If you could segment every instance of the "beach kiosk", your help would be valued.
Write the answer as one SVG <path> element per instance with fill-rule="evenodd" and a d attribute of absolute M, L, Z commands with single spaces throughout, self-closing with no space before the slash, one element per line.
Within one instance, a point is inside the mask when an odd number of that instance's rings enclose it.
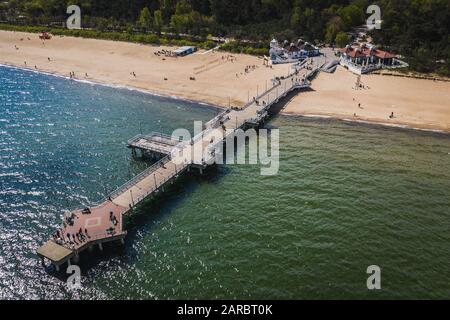
<path fill-rule="evenodd" d="M 185 56 L 193 53 L 197 51 L 197 48 L 193 46 L 183 46 L 173 51 L 173 54 L 176 56 Z"/>

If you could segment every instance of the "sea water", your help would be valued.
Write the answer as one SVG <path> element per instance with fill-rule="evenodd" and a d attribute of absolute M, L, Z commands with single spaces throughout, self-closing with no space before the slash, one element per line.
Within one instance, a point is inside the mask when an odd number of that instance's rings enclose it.
<path fill-rule="evenodd" d="M 146 168 L 150 164 L 131 157 L 125 141 L 137 134 L 159 131 L 169 134 L 176 128 L 193 129 L 193 120 L 210 120 L 219 112 L 216 108 L 129 90 L 89 84 L 18 69 L 0 67 L 0 299 L 75 298 L 179 299 L 242 298 L 256 299 L 361 298 L 448 298 L 450 294 L 450 136 L 349 123 L 332 120 L 316 120 L 294 117 L 276 116 L 267 126 L 280 129 L 280 170 L 277 176 L 260 176 L 260 167 L 244 165 L 219 166 L 205 174 L 184 177 L 156 203 L 147 202 L 128 220 L 128 234 L 125 245 L 109 244 L 103 252 L 83 253 L 81 257 L 82 290 L 67 290 L 66 275 L 42 267 L 35 251 L 52 233 L 60 223 L 64 210 L 95 202 Z M 367 290 L 367 266 L 378 265 L 381 269 L 381 291 Z"/>

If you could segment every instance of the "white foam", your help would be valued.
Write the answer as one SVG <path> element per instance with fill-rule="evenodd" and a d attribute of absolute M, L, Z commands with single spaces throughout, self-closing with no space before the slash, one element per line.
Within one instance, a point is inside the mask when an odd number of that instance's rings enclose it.
<path fill-rule="evenodd" d="M 298 114 L 300 115 L 289 113 L 283 113 L 283 115 L 288 116 L 294 116 L 306 118 L 327 119 L 333 119 L 346 122 L 358 123 L 372 125 L 377 125 L 387 127 L 398 128 L 403 129 L 420 131 L 436 133 L 443 134 L 450 134 L 449 132 L 443 130 L 435 129 L 419 128 L 408 125 L 388 123 L 384 122 L 376 122 L 364 120 L 344 118 L 340 118 L 335 116 L 319 115 L 312 114 L 304 115 Z"/>
<path fill-rule="evenodd" d="M 185 102 L 197 104 L 210 107 L 223 109 L 219 106 L 208 103 L 194 100 L 183 98 L 175 95 L 163 94 L 159 93 L 149 90 L 127 86 L 125 85 L 113 84 L 84 79 L 72 78 L 55 73 L 48 72 L 40 70 L 37 70 L 27 67 L 12 65 L 4 63 L 0 63 L 0 67 L 5 67 L 13 69 L 29 71 L 39 74 L 42 74 L 52 76 L 69 80 L 76 82 L 107 87 L 121 89 L 138 92 L 158 97 L 169 98 Z"/>

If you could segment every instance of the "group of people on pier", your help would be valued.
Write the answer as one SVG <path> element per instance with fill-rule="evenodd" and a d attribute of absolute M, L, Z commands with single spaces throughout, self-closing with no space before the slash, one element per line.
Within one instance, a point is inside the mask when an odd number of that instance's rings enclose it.
<path fill-rule="evenodd" d="M 61 228 L 56 231 L 53 235 L 53 240 L 58 244 L 71 248 L 73 248 L 82 244 L 88 242 L 91 237 L 88 233 L 87 229 L 82 230 L 82 228 L 80 228 L 78 232 L 74 234 L 69 233 L 65 233 L 64 228 Z"/>

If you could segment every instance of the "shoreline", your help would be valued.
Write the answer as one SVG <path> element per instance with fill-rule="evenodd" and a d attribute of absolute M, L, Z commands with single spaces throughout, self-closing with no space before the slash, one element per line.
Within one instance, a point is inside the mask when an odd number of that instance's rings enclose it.
<path fill-rule="evenodd" d="M 196 54 L 178 58 L 170 58 L 158 55 L 159 50 L 173 50 L 173 48 L 130 43 L 69 37 L 55 37 L 51 40 L 43 42 L 37 39 L 36 34 L 17 32 L 0 31 L 0 65 L 70 79 L 69 72 L 75 72 L 74 81 L 130 90 L 161 97 L 184 101 L 218 109 L 226 109 L 231 106 L 241 106 L 263 91 L 272 78 L 285 75 L 289 71 L 290 65 L 277 65 L 269 68 L 263 64 L 263 60 L 253 56 L 201 50 Z M 278 113 L 285 116 L 324 117 L 357 123 L 367 123 L 425 131 L 450 133 L 450 83 L 399 77 L 376 75 L 362 75 L 361 80 L 371 90 L 352 90 L 357 76 L 339 67 L 334 74 L 320 73 L 312 82 L 311 90 L 299 92 L 285 103 Z M 395 117 L 390 121 L 388 115 L 395 111 Z M 247 72 L 247 66 L 253 66 L 251 70 Z M 359 101 L 361 108 L 356 107 Z"/>
<path fill-rule="evenodd" d="M 199 105 L 202 107 L 206 107 L 223 110 L 227 109 L 227 108 L 205 102 L 183 98 L 183 97 L 155 92 L 150 90 L 123 85 L 101 82 L 94 80 L 89 80 L 72 78 L 56 73 L 40 70 L 36 70 L 28 67 L 18 66 L 0 62 L 0 67 L 3 67 L 37 73 L 73 81 L 80 83 L 88 84 L 107 87 L 115 89 L 122 89 L 147 94 L 152 96 L 175 100 Z M 282 116 L 296 118 L 295 117 L 316 120 L 331 120 L 356 124 L 368 125 L 401 130 L 414 131 L 428 133 L 433 133 L 448 136 L 450 136 L 450 131 L 438 129 L 415 127 L 405 124 L 397 124 L 359 119 L 350 119 L 332 114 L 304 114 L 281 111 L 277 114 Z M 296 93 L 300 95 L 302 92 Z"/>
<path fill-rule="evenodd" d="M 0 67 L 4 67 L 14 69 L 37 73 L 64 79 L 69 80 L 80 83 L 95 85 L 107 87 L 115 89 L 122 89 L 141 93 L 157 97 L 176 100 L 190 103 L 212 108 L 224 110 L 227 108 L 220 106 L 216 105 L 206 102 L 184 98 L 180 96 L 164 94 L 165 93 L 160 93 L 146 89 L 111 83 L 102 82 L 94 80 L 80 79 L 76 78 L 72 78 L 56 73 L 42 70 L 38 70 L 27 67 L 19 66 L 0 62 Z"/>
<path fill-rule="evenodd" d="M 402 73 L 398 71 L 377 70 L 371 73 L 375 75 L 386 76 L 415 79 L 432 81 L 445 82 L 450 82 L 450 78 L 446 78 L 441 76 L 437 76 L 433 77 L 432 75 L 422 74 L 418 74 Z"/>
<path fill-rule="evenodd" d="M 119 87 L 125 87 L 148 92 L 157 95 L 180 98 L 222 108 L 242 105 L 248 102 L 249 97 L 255 96 L 258 88 L 263 88 L 265 82 L 283 73 L 286 69 L 279 67 L 270 68 L 263 65 L 264 60 L 254 56 L 200 50 L 195 54 L 177 58 L 156 54 L 162 51 L 172 51 L 175 47 L 147 45 L 116 41 L 89 39 L 73 37 L 54 37 L 50 40 L 43 41 L 38 39 L 38 34 L 4 31 L 0 30 L 0 63 L 7 65 L 34 71 L 40 71 L 66 77 L 73 71 L 79 81 L 86 80 Z M 249 66 L 255 66 L 250 72 L 242 72 Z M 212 84 L 215 90 L 211 90 Z M 85 73 L 89 74 L 86 78 Z"/>
<path fill-rule="evenodd" d="M 362 88 L 356 88 L 355 83 L 359 77 L 340 67 L 332 74 L 321 72 L 312 82 L 311 89 L 292 98 L 283 110 L 283 114 L 289 114 L 311 116 L 330 117 L 347 121 L 363 123 L 367 122 L 392 127 L 400 127 L 417 130 L 450 133 L 450 83 L 446 82 L 433 82 L 435 81 L 374 75 L 370 74 L 361 76 L 360 81 Z"/>
<path fill-rule="evenodd" d="M 445 130 L 414 127 L 407 125 L 398 124 L 394 124 L 382 122 L 362 120 L 348 119 L 335 116 L 331 115 L 319 115 L 309 114 L 301 115 L 303 114 L 285 113 L 279 115 L 295 118 L 300 118 L 319 121 L 324 120 L 322 121 L 328 120 L 337 121 L 352 124 L 359 125 L 363 125 L 375 127 L 379 128 L 399 130 L 404 131 L 419 132 L 439 135 L 446 136 L 450 137 L 450 131 L 445 131 Z"/>
<path fill-rule="evenodd" d="M 357 124 L 377 126 L 385 128 L 390 128 L 402 130 L 415 131 L 434 133 L 438 134 L 447 135 L 450 137 L 450 130 L 436 129 L 424 127 L 417 126 L 413 126 L 409 124 L 402 124 L 383 122 L 374 120 L 358 119 L 354 119 L 343 117 L 337 115 L 331 114 L 305 114 L 285 112 L 280 112 L 279 114 L 284 116 L 293 117 L 299 117 L 312 119 L 323 120 L 329 119 L 344 122 Z"/>

